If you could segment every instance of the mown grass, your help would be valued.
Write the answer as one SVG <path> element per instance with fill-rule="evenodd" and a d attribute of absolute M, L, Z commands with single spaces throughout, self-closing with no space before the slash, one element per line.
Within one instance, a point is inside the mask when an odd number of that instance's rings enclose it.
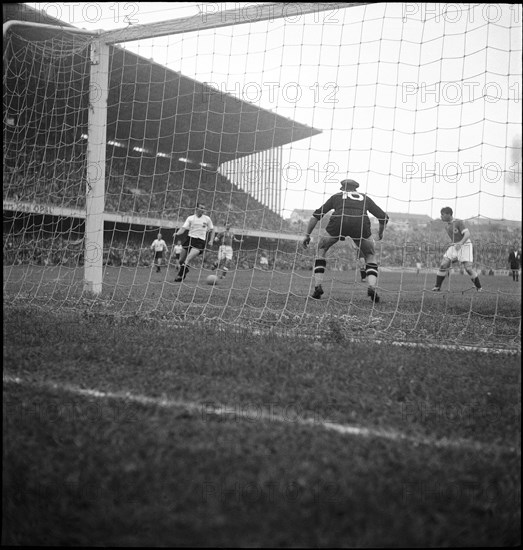
<path fill-rule="evenodd" d="M 137 315 L 172 321 L 199 321 L 261 330 L 276 329 L 281 332 L 316 336 L 333 340 L 360 338 L 504 348 L 520 350 L 521 324 L 521 286 L 508 277 L 483 277 L 484 292 L 480 294 L 470 289 L 472 284 L 467 275 L 454 274 L 445 282 L 442 293 L 432 293 L 434 273 L 382 272 L 379 280 L 380 304 L 372 304 L 366 293 L 366 286 L 358 282 L 359 275 L 354 272 L 330 272 L 324 283 L 325 294 L 322 300 L 310 300 L 312 279 L 310 271 L 265 272 L 258 269 L 233 271 L 215 288 L 204 283 L 208 270 L 193 270 L 183 284 L 173 283 L 175 271 L 164 269 L 159 275 L 149 268 L 105 268 L 102 295 L 95 297 L 83 293 L 83 270 L 62 267 L 11 266 L 4 268 L 4 291 L 6 302 L 38 305 L 55 309 L 69 309 L 130 316 Z"/>
<path fill-rule="evenodd" d="M 6 307 L 4 311 L 4 376 L 4 386 L 3 544 L 61 545 L 338 547 L 357 546 L 508 546 L 520 544 L 520 355 L 496 354 L 351 341 L 344 337 L 323 339 L 254 334 L 251 330 L 228 330 L 216 323 L 177 324 L 148 317 L 98 314 L 91 308 L 83 311 Z M 410 440 L 342 435 L 320 427 L 326 421 L 405 434 Z M 194 404 L 193 408 L 141 404 L 125 398 L 125 394 L 162 398 Z M 84 396 L 66 389 L 66 385 L 120 394 L 120 398 Z M 264 419 L 241 414 L 246 409 L 274 412 Z M 212 413 L 222 405 L 238 413 L 224 417 Z M 308 418 L 316 421 L 306 426 L 297 421 Z"/>

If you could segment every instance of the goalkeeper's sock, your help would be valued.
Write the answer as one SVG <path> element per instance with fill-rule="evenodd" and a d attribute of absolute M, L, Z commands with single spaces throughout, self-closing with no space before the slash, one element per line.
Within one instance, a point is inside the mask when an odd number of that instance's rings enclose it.
<path fill-rule="evenodd" d="M 378 275 L 378 264 L 374 263 L 367 263 L 366 266 L 366 278 L 369 284 L 369 286 L 374 287 L 376 286 Z"/>
<path fill-rule="evenodd" d="M 478 276 L 474 277 L 476 278 L 472 278 L 472 281 L 477 289 L 483 288 L 481 284 Z"/>
<path fill-rule="evenodd" d="M 321 285 L 323 281 L 325 270 L 326 264 L 326 260 L 322 258 L 317 258 L 315 259 L 314 270 L 314 274 L 315 286 Z"/>

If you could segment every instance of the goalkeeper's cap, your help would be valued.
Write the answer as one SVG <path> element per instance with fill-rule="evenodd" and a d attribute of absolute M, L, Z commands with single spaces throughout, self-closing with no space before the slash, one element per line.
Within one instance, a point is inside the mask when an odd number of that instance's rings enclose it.
<path fill-rule="evenodd" d="M 342 188 L 345 189 L 356 189 L 359 187 L 359 183 L 354 180 L 350 179 L 345 179 L 340 182 Z"/>

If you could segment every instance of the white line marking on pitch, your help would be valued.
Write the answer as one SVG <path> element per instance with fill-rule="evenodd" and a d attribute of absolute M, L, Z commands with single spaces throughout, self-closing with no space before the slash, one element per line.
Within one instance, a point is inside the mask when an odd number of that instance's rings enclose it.
<path fill-rule="evenodd" d="M 428 437 L 407 435 L 395 430 L 367 428 L 359 426 L 342 424 L 310 418 L 288 417 L 265 410 L 255 408 L 245 409 L 207 402 L 200 403 L 182 400 L 176 400 L 164 398 L 156 398 L 124 392 L 109 392 L 92 389 L 86 389 L 73 385 L 48 382 L 32 382 L 8 375 L 3 375 L 3 382 L 38 388 L 44 388 L 63 391 L 87 397 L 122 400 L 144 405 L 149 405 L 167 409 L 183 409 L 190 412 L 208 416 L 230 417 L 252 422 L 260 420 L 282 424 L 294 424 L 299 426 L 318 427 L 344 435 L 356 436 L 406 442 L 416 446 L 425 445 L 440 448 L 457 449 L 486 452 L 490 451 L 520 454 L 519 448 L 485 443 L 467 439 L 439 439 Z"/>

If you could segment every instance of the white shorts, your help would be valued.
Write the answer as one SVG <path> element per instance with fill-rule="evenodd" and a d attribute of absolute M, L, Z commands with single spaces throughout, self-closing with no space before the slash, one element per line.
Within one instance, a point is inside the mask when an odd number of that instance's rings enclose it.
<path fill-rule="evenodd" d="M 468 242 L 460 246 L 462 247 L 457 251 L 455 245 L 451 245 L 447 250 L 444 256 L 446 258 L 452 262 L 460 262 L 458 263 L 468 262 L 473 263 L 473 246 L 471 242 Z"/>
<path fill-rule="evenodd" d="M 218 261 L 220 261 L 224 259 L 228 260 L 232 260 L 233 256 L 233 250 L 232 246 L 221 245 L 219 249 L 218 254 Z"/>

